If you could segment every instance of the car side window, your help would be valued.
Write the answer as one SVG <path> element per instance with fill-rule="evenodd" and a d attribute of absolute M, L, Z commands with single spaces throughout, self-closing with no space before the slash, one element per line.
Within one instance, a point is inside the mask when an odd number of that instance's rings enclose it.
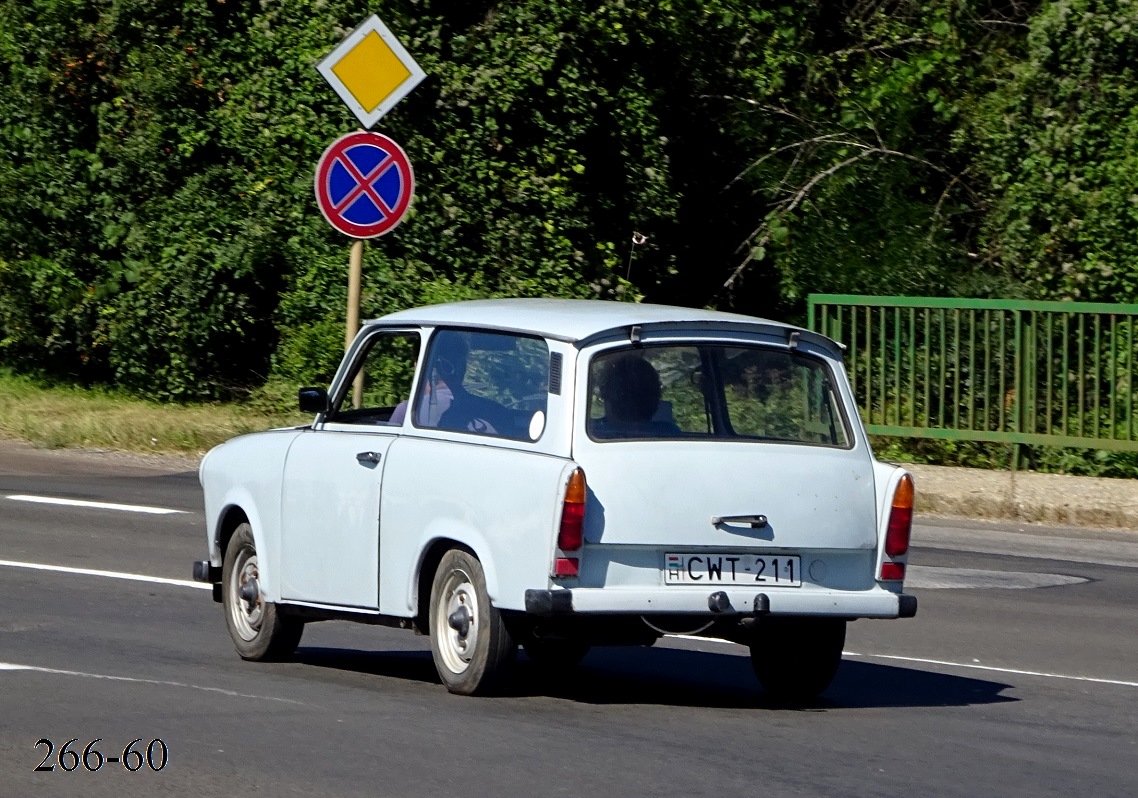
<path fill-rule="evenodd" d="M 512 334 L 439 329 L 434 335 L 429 346 L 415 407 L 414 424 L 420 428 L 441 429 L 519 440 L 537 440 L 544 429 L 548 398 L 549 350 L 544 339 Z"/>
<path fill-rule="evenodd" d="M 420 335 L 410 332 L 378 333 L 367 342 L 367 347 L 352 377 L 343 387 L 327 420 L 335 423 L 394 425 L 402 424 L 420 349 Z"/>

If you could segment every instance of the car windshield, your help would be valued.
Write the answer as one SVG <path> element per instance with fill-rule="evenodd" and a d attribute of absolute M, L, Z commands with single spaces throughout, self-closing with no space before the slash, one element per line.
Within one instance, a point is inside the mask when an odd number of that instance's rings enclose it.
<path fill-rule="evenodd" d="M 820 359 L 792 351 L 758 346 L 696 343 L 679 345 L 651 345 L 607 351 L 592 358 L 589 373 L 588 435 L 595 440 L 662 439 L 720 439 L 796 443 L 846 448 L 851 442 L 829 367 Z"/>

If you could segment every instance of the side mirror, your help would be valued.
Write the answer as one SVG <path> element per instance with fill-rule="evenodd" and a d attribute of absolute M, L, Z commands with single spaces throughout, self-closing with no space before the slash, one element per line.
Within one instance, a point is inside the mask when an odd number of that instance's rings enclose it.
<path fill-rule="evenodd" d="M 329 412 L 329 397 L 326 389 L 321 387 L 304 387 L 299 389 L 298 400 L 299 398 L 299 409 L 303 412 L 321 414 Z"/>

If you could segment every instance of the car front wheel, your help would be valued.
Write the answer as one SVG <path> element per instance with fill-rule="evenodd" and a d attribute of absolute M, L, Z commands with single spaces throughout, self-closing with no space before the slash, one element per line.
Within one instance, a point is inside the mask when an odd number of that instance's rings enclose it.
<path fill-rule="evenodd" d="M 243 523 L 236 528 L 226 548 L 222 574 L 222 601 L 228 630 L 239 654 L 245 660 L 268 661 L 286 658 L 294 652 L 300 641 L 303 631 L 303 621 L 281 615 L 276 604 L 265 600 L 261 591 L 259 564 L 251 527 L 248 523 Z"/>
<path fill-rule="evenodd" d="M 478 559 L 467 550 L 452 549 L 443 556 L 434 577 L 431 593 L 429 614 L 430 636 L 433 658 L 441 680 L 450 692 L 465 695 L 488 694 L 500 686 L 516 655 L 517 644 L 507 628 L 500 612 L 491 604 L 486 587 L 483 569 Z"/>
<path fill-rule="evenodd" d="M 780 703 L 800 703 L 812 700 L 828 687 L 835 675 L 841 660 L 846 631 L 846 620 L 830 618 L 800 618 L 765 618 L 755 629 L 750 645 L 752 665 L 761 684 L 772 699 Z"/>

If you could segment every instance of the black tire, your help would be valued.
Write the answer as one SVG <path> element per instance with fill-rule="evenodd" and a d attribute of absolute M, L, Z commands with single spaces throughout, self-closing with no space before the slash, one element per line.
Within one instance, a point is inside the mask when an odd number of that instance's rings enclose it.
<path fill-rule="evenodd" d="M 516 656 L 517 644 L 507 627 L 500 612 L 491 604 L 486 588 L 483 569 L 477 558 L 467 550 L 452 549 L 443 555 L 433 579 L 429 611 L 430 640 L 434 662 L 442 682 L 450 692 L 463 695 L 481 695 L 493 693 L 503 684 Z"/>
<path fill-rule="evenodd" d="M 259 574 L 255 544 L 250 524 L 242 523 L 235 530 L 225 552 L 222 574 L 222 601 L 227 627 L 238 653 L 243 659 L 255 661 L 269 661 L 285 659 L 291 656 L 300 642 L 304 626 L 301 620 L 283 615 L 275 603 L 265 601 L 257 585 Z M 256 598 L 250 601 L 240 596 L 241 588 L 250 584 L 256 589 Z"/>
<path fill-rule="evenodd" d="M 770 697 L 778 703 L 799 703 L 808 702 L 820 695 L 831 683 L 840 664 L 846 631 L 846 620 L 830 618 L 767 618 L 762 621 L 755 630 L 750 646 L 752 665 L 760 682 Z"/>
<path fill-rule="evenodd" d="M 573 640 L 532 638 L 522 644 L 523 649 L 536 668 L 544 672 L 561 673 L 575 669 L 592 648 L 586 643 Z"/>

